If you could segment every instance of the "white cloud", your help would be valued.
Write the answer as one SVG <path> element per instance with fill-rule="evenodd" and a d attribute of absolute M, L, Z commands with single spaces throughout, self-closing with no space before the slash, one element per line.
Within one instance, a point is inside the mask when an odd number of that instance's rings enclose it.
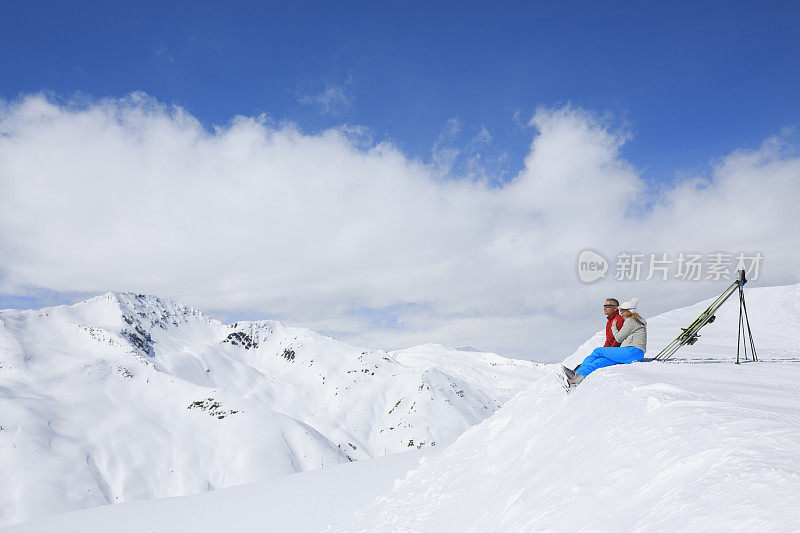
<path fill-rule="evenodd" d="M 166 46 L 160 43 L 155 45 L 153 49 L 153 57 L 166 63 L 171 64 L 175 62 L 174 56 Z"/>
<path fill-rule="evenodd" d="M 725 283 L 660 282 L 580 284 L 574 271 L 578 251 L 590 246 L 612 257 L 621 251 L 760 251 L 765 257 L 762 284 L 799 282 L 800 159 L 787 152 L 784 137 L 769 139 L 757 150 L 735 152 L 719 161 L 711 176 L 683 181 L 653 194 L 636 169 L 619 155 L 625 139 L 579 108 L 539 109 L 532 122 L 537 130 L 522 172 L 503 187 L 491 186 L 489 180 L 440 180 L 439 169 L 408 157 L 391 144 L 367 142 L 357 128 L 305 134 L 292 125 L 240 117 L 210 133 L 188 113 L 137 94 L 87 105 L 59 104 L 37 95 L 0 106 L 0 294 L 21 294 L 32 288 L 84 292 L 135 290 L 176 297 L 202 309 L 249 312 L 308 326 L 349 341 L 393 349 L 426 341 L 475 346 L 512 355 L 544 359 L 570 353 L 576 343 L 604 326 L 599 306 L 605 296 L 639 297 L 646 316 L 716 294 Z"/>
<path fill-rule="evenodd" d="M 453 168 L 461 150 L 455 146 L 456 139 L 462 129 L 462 124 L 457 118 L 451 118 L 445 124 L 431 150 L 431 161 L 440 173 L 446 174 L 452 172 Z"/>
<path fill-rule="evenodd" d="M 335 115 L 340 113 L 349 108 L 352 102 L 352 98 L 347 92 L 346 88 L 352 84 L 352 76 L 348 76 L 347 80 L 341 85 L 334 84 L 326 80 L 323 81 L 323 87 L 321 91 L 312 95 L 303 95 L 298 97 L 298 101 L 303 104 L 308 104 L 317 106 L 323 114 L 328 114 Z"/>
<path fill-rule="evenodd" d="M 446 122 L 431 149 L 431 160 L 432 166 L 438 174 L 446 179 L 466 179 L 499 182 L 505 177 L 505 168 L 507 161 L 507 154 L 501 151 L 493 150 L 491 146 L 493 137 L 486 127 L 482 126 L 468 139 L 463 138 L 464 130 L 463 124 L 456 118 L 451 118 Z"/>

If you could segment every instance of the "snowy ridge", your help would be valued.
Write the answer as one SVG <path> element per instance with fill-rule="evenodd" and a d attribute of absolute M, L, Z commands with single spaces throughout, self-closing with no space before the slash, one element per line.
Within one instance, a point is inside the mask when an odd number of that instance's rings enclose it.
<path fill-rule="evenodd" d="M 109 293 L 78 304 L 31 311 L 0 310 L 0 453 L 10 481 L 0 489 L 0 525 L 95 505 L 189 494 L 404 450 L 449 444 L 467 428 L 491 415 L 509 398 L 510 378 L 464 381 L 463 372 L 451 374 L 433 364 L 405 365 L 386 352 L 353 347 L 303 328 L 288 327 L 276 321 L 244 322 L 226 325 L 173 300 L 132 293 Z M 472 359 L 473 373 L 500 361 L 513 367 L 517 388 L 538 374 L 537 364 L 483 354 L 484 359 Z"/>
<path fill-rule="evenodd" d="M 419 369 L 438 369 L 462 381 L 475 390 L 482 390 L 489 386 L 487 393 L 503 402 L 508 400 L 521 390 L 523 384 L 519 381 L 519 361 L 472 349 L 452 348 L 430 343 L 403 350 L 393 351 L 389 354 L 402 364 Z"/>

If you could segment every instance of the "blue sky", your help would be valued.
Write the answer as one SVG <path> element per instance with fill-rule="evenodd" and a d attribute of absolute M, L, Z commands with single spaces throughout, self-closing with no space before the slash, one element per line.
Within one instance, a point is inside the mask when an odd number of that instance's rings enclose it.
<path fill-rule="evenodd" d="M 266 114 L 278 120 L 292 120 L 307 132 L 344 123 L 369 127 L 377 140 L 389 138 L 411 155 L 427 161 L 442 131 L 455 119 L 461 127 L 447 142 L 463 149 L 485 128 L 492 140 L 478 147 L 484 165 L 505 180 L 521 168 L 533 134 L 525 124 L 538 106 L 576 105 L 610 117 L 615 125 L 632 133 L 623 155 L 654 181 L 669 180 L 676 171 L 705 171 L 710 161 L 738 148 L 756 147 L 763 139 L 800 122 L 800 47 L 797 26 L 800 21 L 800 4 L 789 2 L 684 2 L 624 4 L 603 2 L 404 3 L 392 8 L 385 3 L 221 2 L 19 2 L 5 4 L 0 22 L 0 96 L 11 100 L 21 93 L 49 91 L 58 96 L 118 97 L 140 89 L 164 102 L 179 104 L 207 125 L 227 123 L 232 116 Z"/>
<path fill-rule="evenodd" d="M 785 132 L 800 125 L 800 4 L 787 2 L 549 3 L 383 3 L 154 2 L 116 3 L 16 2 L 0 7 L 0 104 L 0 173 L 0 307 L 32 308 L 75 301 L 114 289 L 170 296 L 226 319 L 275 318 L 363 345 L 396 349 L 427 341 L 472 346 L 512 354 L 540 357 L 539 345 L 560 355 L 564 343 L 581 342 L 597 328 L 597 302 L 610 295 L 641 298 L 647 317 L 719 293 L 717 286 L 673 287 L 675 283 L 628 285 L 611 279 L 588 287 L 576 281 L 575 257 L 588 247 L 612 257 L 621 251 L 763 253 L 765 285 L 800 282 L 800 225 L 795 198 L 800 197 L 800 135 Z M 170 105 L 180 106 L 202 124 L 184 120 Z M 236 115 L 270 117 L 264 121 L 232 121 Z M 340 135 L 343 125 L 360 127 L 356 136 Z M 488 182 L 458 179 L 470 173 L 489 178 Z"/>

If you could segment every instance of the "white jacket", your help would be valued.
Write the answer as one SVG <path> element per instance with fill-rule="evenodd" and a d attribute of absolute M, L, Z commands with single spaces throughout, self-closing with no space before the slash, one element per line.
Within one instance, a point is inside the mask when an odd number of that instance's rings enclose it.
<path fill-rule="evenodd" d="M 632 317 L 626 318 L 622 327 L 618 330 L 615 323 L 612 321 L 611 329 L 617 342 L 619 342 L 621 347 L 633 346 L 646 351 L 647 336 L 646 327 L 646 320 L 640 316 L 641 324 Z"/>

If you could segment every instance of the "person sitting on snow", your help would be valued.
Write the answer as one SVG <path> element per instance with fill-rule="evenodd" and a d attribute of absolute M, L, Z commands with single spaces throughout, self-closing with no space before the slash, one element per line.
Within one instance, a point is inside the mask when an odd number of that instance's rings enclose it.
<path fill-rule="evenodd" d="M 619 305 L 619 301 L 614 298 L 608 298 L 604 301 L 603 309 L 607 319 L 606 328 L 606 340 L 603 346 L 608 347 L 618 347 L 620 344 L 616 340 L 612 331 L 612 322 L 616 324 L 616 329 L 621 329 L 624 322 L 624 317 L 622 317 L 618 311 Z"/>
<path fill-rule="evenodd" d="M 616 323 L 611 322 L 611 329 L 615 339 L 620 345 L 616 347 L 599 347 L 594 349 L 574 371 L 562 366 L 566 376 L 567 386 L 571 388 L 576 386 L 587 376 L 599 368 L 619 364 L 627 364 L 643 360 L 647 342 L 646 321 L 637 311 L 638 298 L 633 298 L 629 301 L 623 302 L 618 308 L 624 320 L 622 327 L 618 328 Z"/>

